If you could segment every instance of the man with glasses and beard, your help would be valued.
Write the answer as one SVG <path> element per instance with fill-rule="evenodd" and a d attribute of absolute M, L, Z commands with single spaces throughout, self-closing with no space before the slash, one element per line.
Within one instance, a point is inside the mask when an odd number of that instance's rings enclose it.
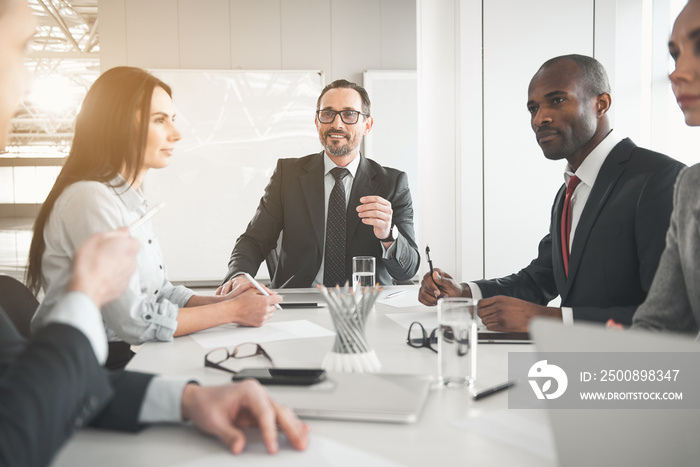
<path fill-rule="evenodd" d="M 244 234 L 238 238 L 230 259 L 228 273 L 217 293 L 224 294 L 236 286 L 243 273 L 256 274 L 260 265 L 277 246 L 280 232 L 282 236 L 278 264 L 272 279 L 272 288 L 283 286 L 303 288 L 318 284 L 329 286 L 342 285 L 352 277 L 352 256 L 374 256 L 376 263 L 376 281 L 389 286 L 393 280 L 408 281 L 417 273 L 420 260 L 414 233 L 412 202 L 406 174 L 395 169 L 384 167 L 360 153 L 362 138 L 370 132 L 373 122 L 370 112 L 370 100 L 365 88 L 345 80 L 337 80 L 324 88 L 318 100 L 315 122 L 324 151 L 300 158 L 280 159 L 257 209 Z"/>

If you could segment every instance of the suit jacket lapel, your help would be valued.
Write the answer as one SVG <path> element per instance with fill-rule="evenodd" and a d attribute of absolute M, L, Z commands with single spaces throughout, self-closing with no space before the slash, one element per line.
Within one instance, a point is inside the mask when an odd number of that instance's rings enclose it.
<path fill-rule="evenodd" d="M 625 170 L 624 163 L 628 160 L 635 145 L 627 138 L 614 147 L 603 164 L 592 188 L 576 229 L 569 262 L 569 273 L 565 292 L 562 296 L 562 301 L 564 300 L 574 282 L 577 271 L 584 253 L 586 243 L 595 222 L 620 177 Z"/>
<path fill-rule="evenodd" d="M 323 152 L 310 159 L 304 167 L 306 173 L 299 176 L 300 181 L 304 195 L 306 204 L 308 210 L 319 249 L 322 253 L 325 235 L 324 228 L 325 216 L 324 207 L 325 203 L 324 198 L 324 175 Z"/>
<path fill-rule="evenodd" d="M 358 168 L 352 187 L 347 210 L 348 214 L 346 224 L 347 239 L 350 239 L 360 223 L 360 219 L 357 213 L 356 209 L 360 204 L 360 198 L 364 196 L 375 194 L 378 187 L 378 183 L 374 181 L 376 173 L 364 156 L 360 155 L 361 159 Z"/>

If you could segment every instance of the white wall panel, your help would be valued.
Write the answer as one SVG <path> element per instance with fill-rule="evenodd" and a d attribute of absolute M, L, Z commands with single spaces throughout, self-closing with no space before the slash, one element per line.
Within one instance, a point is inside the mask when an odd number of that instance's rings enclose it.
<path fill-rule="evenodd" d="M 179 68 L 178 3 L 170 0 L 126 0 L 125 10 L 126 30 L 126 44 L 128 65 L 147 68 Z"/>
<path fill-rule="evenodd" d="M 277 0 L 231 0 L 230 7 L 231 64 L 233 69 L 282 69 L 281 18 L 281 2 Z"/>
<path fill-rule="evenodd" d="M 381 0 L 381 23 L 380 28 L 381 68 L 391 70 L 415 70 L 416 66 L 416 4 L 415 0 Z"/>
<path fill-rule="evenodd" d="M 418 39 L 418 151 L 421 199 L 419 203 L 421 215 L 419 235 L 421 242 L 419 246 L 422 255 L 426 244 L 431 245 L 431 257 L 435 266 L 452 273 L 456 270 L 459 261 L 457 251 L 458 240 L 456 222 L 462 216 L 457 211 L 456 192 L 457 177 L 456 142 L 459 136 L 456 124 L 456 77 L 455 58 L 457 41 L 454 21 L 458 10 L 455 0 L 417 0 Z M 426 272 L 427 265 L 424 261 L 420 271 Z"/>
<path fill-rule="evenodd" d="M 358 83 L 362 83 L 362 71 L 368 69 L 381 69 L 381 3 L 374 0 L 357 0 L 350 2 L 343 0 L 332 0 L 331 5 L 331 79 L 343 78 Z"/>
<path fill-rule="evenodd" d="M 296 0 L 292 2 L 281 2 L 281 29 L 282 69 L 318 69 L 323 70 L 327 73 L 326 80 L 331 69 L 331 35 L 330 0 Z"/>
<path fill-rule="evenodd" d="M 178 0 L 179 37 L 179 64 L 180 68 L 199 69 L 230 69 L 230 43 L 229 0 L 208 0 L 204 3 L 200 0 Z"/>
<path fill-rule="evenodd" d="M 98 0 L 98 7 L 99 34 L 100 48 L 100 67 L 102 72 L 119 65 L 124 65 L 128 63 L 126 44 L 126 21 L 125 0 Z"/>
<path fill-rule="evenodd" d="M 484 149 L 485 277 L 496 277 L 514 272 L 527 265 L 536 256 L 538 241 L 548 232 L 551 206 L 558 187 L 563 183 L 564 161 L 555 162 L 546 160 L 535 140 L 526 108 L 528 83 L 543 61 L 558 55 L 576 53 L 591 55 L 593 51 L 593 0 L 530 0 L 526 2 L 518 0 L 488 0 L 484 5 Z"/>

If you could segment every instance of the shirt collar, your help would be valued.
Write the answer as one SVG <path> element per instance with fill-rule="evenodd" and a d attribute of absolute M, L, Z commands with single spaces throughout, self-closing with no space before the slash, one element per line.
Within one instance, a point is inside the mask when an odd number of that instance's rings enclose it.
<path fill-rule="evenodd" d="M 108 182 L 108 185 L 111 186 L 115 193 L 129 210 L 140 210 L 144 212 L 148 209 L 148 204 L 141 189 L 136 190 L 125 180 L 121 174 L 117 174 L 113 179 Z"/>
<path fill-rule="evenodd" d="M 567 162 L 564 175 L 565 181 L 568 184 L 569 179 L 575 174 L 586 186 L 592 187 L 605 160 L 615 146 L 624 139 L 621 135 L 616 134 L 612 129 L 605 138 L 591 151 L 578 168 L 574 174 L 570 166 Z"/>
<path fill-rule="evenodd" d="M 348 164 L 345 168 L 349 170 L 350 174 L 354 179 L 359 166 L 360 160 L 362 156 L 359 154 L 353 161 Z M 330 158 L 324 151 L 324 175 L 328 175 L 333 168 L 338 167 Z"/>

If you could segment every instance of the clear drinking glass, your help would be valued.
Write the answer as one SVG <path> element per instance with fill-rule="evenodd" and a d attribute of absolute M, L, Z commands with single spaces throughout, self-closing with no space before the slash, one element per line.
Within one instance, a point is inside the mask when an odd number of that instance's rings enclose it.
<path fill-rule="evenodd" d="M 478 301 L 470 298 L 443 298 L 438 301 L 438 374 L 440 382 L 447 386 L 473 386 L 477 373 L 477 305 Z"/>
<path fill-rule="evenodd" d="M 355 256 L 353 259 L 353 269 L 352 284 L 354 291 L 358 288 L 373 287 L 375 284 L 375 257 L 371 256 Z"/>

